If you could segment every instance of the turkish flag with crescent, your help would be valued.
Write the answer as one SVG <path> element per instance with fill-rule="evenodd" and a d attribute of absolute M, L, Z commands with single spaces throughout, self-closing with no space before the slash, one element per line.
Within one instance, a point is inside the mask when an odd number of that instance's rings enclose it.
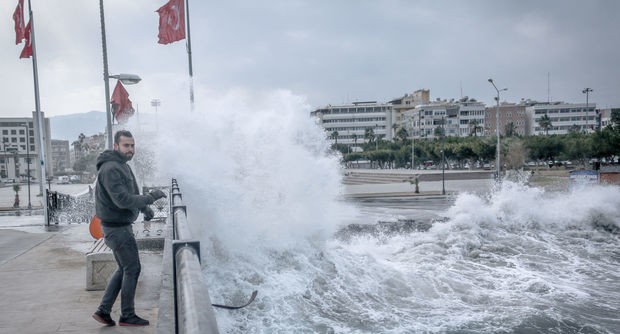
<path fill-rule="evenodd" d="M 184 0 L 170 0 L 170 1 L 158 9 L 159 16 L 159 31 L 158 38 L 159 36 L 158 44 L 167 44 L 184 39 L 185 39 L 185 17 Z"/>
<path fill-rule="evenodd" d="M 132 106 L 132 103 L 129 99 L 129 94 L 119 80 L 117 83 L 113 92 L 111 100 L 112 108 L 112 113 L 119 123 L 124 123 L 134 114 L 134 110 Z"/>
<path fill-rule="evenodd" d="M 13 14 L 13 18 L 15 22 L 14 28 L 16 35 L 15 43 L 16 45 L 22 42 L 26 38 L 24 18 L 23 11 L 23 0 L 18 0 L 17 6 Z"/>
<path fill-rule="evenodd" d="M 20 59 L 23 58 L 28 58 L 32 56 L 33 54 L 32 46 L 31 41 L 31 25 L 30 21 L 29 21 L 24 30 L 25 30 L 25 44 L 20 55 Z"/>

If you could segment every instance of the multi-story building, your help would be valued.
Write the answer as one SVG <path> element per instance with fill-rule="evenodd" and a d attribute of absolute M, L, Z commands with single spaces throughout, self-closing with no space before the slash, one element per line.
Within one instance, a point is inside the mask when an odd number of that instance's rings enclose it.
<path fill-rule="evenodd" d="M 389 130 L 393 120 L 392 121 L 393 113 L 392 106 L 388 104 L 381 104 L 374 101 L 368 102 L 354 102 L 350 104 L 340 105 L 334 106 L 330 105 L 313 111 L 310 115 L 318 117 L 320 123 L 334 142 L 351 146 L 358 146 L 366 141 L 365 136 L 367 129 L 371 129 L 375 137 L 388 140 L 392 140 L 392 131 Z M 334 137 L 336 131 L 338 135 Z"/>
<path fill-rule="evenodd" d="M 598 129 L 602 129 L 606 127 L 611 124 L 611 118 L 612 112 L 620 112 L 620 108 L 604 108 L 600 109 L 597 109 L 597 117 L 596 128 Z"/>
<path fill-rule="evenodd" d="M 97 153 L 101 152 L 105 149 L 106 143 L 106 135 L 103 133 L 88 136 L 81 134 L 75 141 L 71 143 L 74 153 L 74 161 L 78 160 L 84 157 L 93 152 Z"/>
<path fill-rule="evenodd" d="M 435 138 L 442 135 L 449 136 L 457 136 L 464 137 L 474 135 L 483 135 L 483 131 L 485 124 L 485 108 L 484 103 L 465 97 L 458 101 L 437 101 L 430 103 L 415 106 L 415 108 L 404 111 L 402 118 L 402 126 L 408 129 L 410 137 L 418 138 L 422 137 L 429 138 Z"/>
<path fill-rule="evenodd" d="M 52 155 L 52 170 L 56 173 L 62 173 L 71 167 L 70 151 L 69 140 L 57 140 L 51 139 Z"/>
<path fill-rule="evenodd" d="M 499 130 L 501 136 L 506 136 L 506 129 L 512 131 L 514 135 L 518 135 L 522 136 L 530 134 L 530 123 L 526 113 L 527 102 L 523 102 L 518 104 L 502 102 L 498 109 L 497 106 L 487 107 L 485 113 L 485 122 L 484 135 L 495 135 L 497 122 L 496 118 L 496 114 L 499 114 Z"/>
<path fill-rule="evenodd" d="M 459 101 L 458 122 L 459 126 L 457 135 L 461 137 L 474 136 L 481 136 L 485 134 L 484 131 L 487 120 L 485 116 L 485 107 L 484 103 L 476 101 L 475 99 L 469 99 L 468 97 L 464 97 Z"/>
<path fill-rule="evenodd" d="M 596 110 L 596 103 L 580 104 L 572 104 L 560 102 L 544 103 L 524 99 L 518 103 L 510 103 L 504 102 L 497 106 L 486 107 L 484 103 L 465 97 L 457 101 L 453 99 L 430 101 L 430 90 L 419 90 L 384 104 L 374 102 L 357 102 L 350 104 L 324 107 L 313 111 L 312 115 L 317 116 L 332 141 L 353 146 L 361 142 L 367 129 L 371 129 L 381 139 L 392 140 L 400 127 L 407 130 L 409 138 L 436 138 L 440 136 L 494 136 L 497 131 L 496 127 L 499 122 L 499 134 L 506 137 L 508 131 L 521 136 L 546 134 L 564 134 L 574 130 L 590 132 L 603 127 L 610 123 L 612 109 Z M 552 123 L 548 131 L 540 127 L 540 119 L 546 114 Z M 337 132 L 337 138 L 332 137 Z"/>
<path fill-rule="evenodd" d="M 441 137 L 442 135 L 449 136 L 454 136 L 458 135 L 459 129 L 458 114 L 459 106 L 453 102 L 441 101 L 433 103 L 415 106 L 417 107 L 404 113 L 403 117 L 413 123 L 413 130 L 409 135 L 416 138 L 420 137 L 431 138 Z"/>
<path fill-rule="evenodd" d="M 25 179 L 28 174 L 32 177 L 39 177 L 40 173 L 40 163 L 38 163 L 39 146 L 39 142 L 36 129 L 37 123 L 37 118 L 33 111 L 33 117 L 8 117 L 0 118 L 0 176 L 3 180 L 10 179 L 18 180 Z M 50 165 L 51 159 L 51 153 L 50 124 L 48 119 L 42 113 L 43 123 L 41 130 L 45 147 L 45 162 L 47 175 L 52 176 Z"/>
<path fill-rule="evenodd" d="M 537 103 L 530 106 L 526 107 L 526 111 L 530 124 L 530 135 L 549 134 L 565 134 L 573 130 L 588 132 L 594 131 L 597 117 L 596 112 L 596 104 L 592 103 L 587 104 L 573 104 L 561 102 L 553 102 L 551 103 Z M 540 120 L 545 115 L 549 116 L 551 127 L 546 130 L 540 126 Z"/>
<path fill-rule="evenodd" d="M 399 127 L 403 127 L 406 129 L 411 129 L 411 116 L 405 118 L 405 114 L 419 105 L 430 103 L 430 90 L 426 89 L 419 89 L 410 94 L 406 94 L 389 102 L 392 106 L 392 117 L 393 123 L 390 127 L 392 134 L 392 138 L 395 137 Z"/>

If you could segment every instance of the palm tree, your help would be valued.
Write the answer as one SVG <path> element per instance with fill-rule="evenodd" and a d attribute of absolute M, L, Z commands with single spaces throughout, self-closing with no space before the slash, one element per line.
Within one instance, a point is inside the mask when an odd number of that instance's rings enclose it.
<path fill-rule="evenodd" d="M 516 136 L 516 124 L 515 126 L 514 122 L 509 122 L 505 127 L 505 135 L 508 137 L 513 137 L 515 134 Z"/>
<path fill-rule="evenodd" d="M 15 198 L 13 206 L 14 208 L 18 208 L 20 204 L 19 196 L 19 192 L 21 189 L 20 185 L 19 184 L 15 184 L 14 186 L 13 184 L 13 189 L 15 192 Z"/>
<path fill-rule="evenodd" d="M 396 137 L 400 139 L 403 144 L 404 144 L 407 139 L 408 135 L 407 130 L 402 127 L 400 127 L 398 131 L 396 133 Z"/>
<path fill-rule="evenodd" d="M 338 131 L 333 131 L 331 135 L 331 138 L 335 140 L 335 145 L 337 148 L 338 142 L 338 138 L 339 134 Z"/>
<path fill-rule="evenodd" d="M 420 175 L 416 174 L 415 175 L 409 178 L 408 181 L 409 183 L 415 187 L 414 193 L 419 193 L 419 176 Z"/>
<path fill-rule="evenodd" d="M 546 135 L 548 135 L 548 131 L 552 128 L 552 124 L 551 120 L 547 114 L 544 114 L 539 120 L 539 126 L 544 130 Z"/>
<path fill-rule="evenodd" d="M 395 137 L 396 135 L 397 129 L 399 126 L 399 125 L 395 123 L 393 124 L 392 125 L 392 132 Z"/>
<path fill-rule="evenodd" d="M 445 133 L 443 127 L 439 126 L 437 126 L 434 130 L 434 136 L 437 137 L 444 137 Z"/>
<path fill-rule="evenodd" d="M 366 128 L 365 131 L 364 135 L 364 139 L 368 140 L 369 143 L 375 140 L 375 136 L 374 131 L 372 128 Z"/>
<path fill-rule="evenodd" d="M 479 121 L 474 119 L 469 121 L 469 125 L 471 129 L 470 131 L 470 135 L 473 134 L 475 138 L 476 136 L 477 138 L 477 132 L 480 130 L 482 130 L 482 126 L 479 123 Z"/>

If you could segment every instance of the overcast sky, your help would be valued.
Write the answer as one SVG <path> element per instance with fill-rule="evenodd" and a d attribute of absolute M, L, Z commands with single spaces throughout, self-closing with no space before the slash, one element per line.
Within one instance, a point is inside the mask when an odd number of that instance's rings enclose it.
<path fill-rule="evenodd" d="M 429 1 L 311 0 L 245 0 L 205 1 L 189 0 L 196 103 L 240 90 L 255 94 L 284 88 L 304 97 L 312 108 L 355 101 L 387 101 L 422 88 L 430 90 L 432 100 L 468 96 L 492 105 L 495 91 L 486 79 L 493 77 L 499 88 L 509 88 L 502 95 L 501 101 L 517 102 L 523 98 L 585 103 L 584 87 L 592 88 L 589 99 L 599 107 L 620 106 L 620 0 L 530 0 L 508 1 L 478 0 Z M 49 116 L 105 110 L 99 0 L 31 0 L 34 13 L 41 105 L 42 110 Z M 155 112 L 149 101 L 156 98 L 162 101 L 158 112 L 170 113 L 189 106 L 187 53 L 184 41 L 166 45 L 157 44 L 158 18 L 156 11 L 167 0 L 104 0 L 110 74 L 135 73 L 144 79 L 137 85 L 127 86 L 131 99 L 141 112 Z M 31 59 L 18 59 L 23 45 L 15 45 L 12 15 L 18 0 L 1 0 L 0 56 L 1 60 L 0 82 L 3 99 L 0 116 L 28 116 L 35 107 Z"/>

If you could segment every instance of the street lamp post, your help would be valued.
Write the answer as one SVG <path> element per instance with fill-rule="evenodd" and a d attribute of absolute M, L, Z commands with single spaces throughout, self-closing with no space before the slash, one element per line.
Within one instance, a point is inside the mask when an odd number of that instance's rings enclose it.
<path fill-rule="evenodd" d="M 589 96 L 589 92 L 590 92 L 594 91 L 590 88 L 586 88 L 581 92 L 585 94 L 586 94 L 586 128 L 585 132 L 587 133 L 589 131 L 588 118 L 588 106 L 589 102 L 588 100 Z"/>
<path fill-rule="evenodd" d="M 415 140 L 414 133 L 414 121 L 412 116 L 411 121 L 411 128 L 412 148 L 411 155 L 412 153 L 411 162 L 411 169 L 414 170 L 415 166 L 415 157 L 414 140 Z"/>
<path fill-rule="evenodd" d="M 442 195 L 445 195 L 445 155 L 444 150 L 441 150 L 442 159 Z"/>
<path fill-rule="evenodd" d="M 27 166 L 27 175 L 28 197 L 28 209 L 31 210 L 32 208 L 31 203 L 30 176 L 31 178 L 30 169 L 30 152 L 29 148 L 30 146 L 30 142 L 29 127 L 27 122 L 25 123 L 26 133 L 26 150 L 27 154 L 26 158 Z"/>
<path fill-rule="evenodd" d="M 142 80 L 139 76 L 132 74 L 127 74 L 109 75 L 108 69 L 107 48 L 105 28 L 105 20 L 103 0 L 99 0 L 100 10 L 100 16 L 102 40 L 103 62 L 103 73 L 105 88 L 106 115 L 107 125 L 106 130 L 108 134 L 107 141 L 108 149 L 112 149 L 113 145 L 112 120 L 110 101 L 110 97 L 109 78 L 115 78 L 119 80 L 124 84 L 135 84 Z"/>
<path fill-rule="evenodd" d="M 500 95 L 500 91 L 506 91 L 508 88 L 498 89 L 493 80 L 494 79 L 489 78 L 488 81 L 492 84 L 495 89 L 497 93 L 496 102 L 496 135 L 497 141 L 496 146 L 496 178 L 499 179 L 501 171 L 500 158 L 500 132 L 499 128 L 500 124 L 499 119 L 499 111 Z"/>
<path fill-rule="evenodd" d="M 375 150 L 378 151 L 378 124 L 375 124 L 375 131 L 374 135 L 375 145 L 376 146 Z"/>
<path fill-rule="evenodd" d="M 158 108 L 161 104 L 161 101 L 158 99 L 152 99 L 151 102 L 151 106 L 155 107 L 156 115 L 156 131 L 158 134 Z"/>
<path fill-rule="evenodd" d="M 8 162 L 6 146 L 7 144 L 8 138 L 5 137 L 2 139 L 3 145 L 4 154 L 5 178 L 8 178 Z"/>

